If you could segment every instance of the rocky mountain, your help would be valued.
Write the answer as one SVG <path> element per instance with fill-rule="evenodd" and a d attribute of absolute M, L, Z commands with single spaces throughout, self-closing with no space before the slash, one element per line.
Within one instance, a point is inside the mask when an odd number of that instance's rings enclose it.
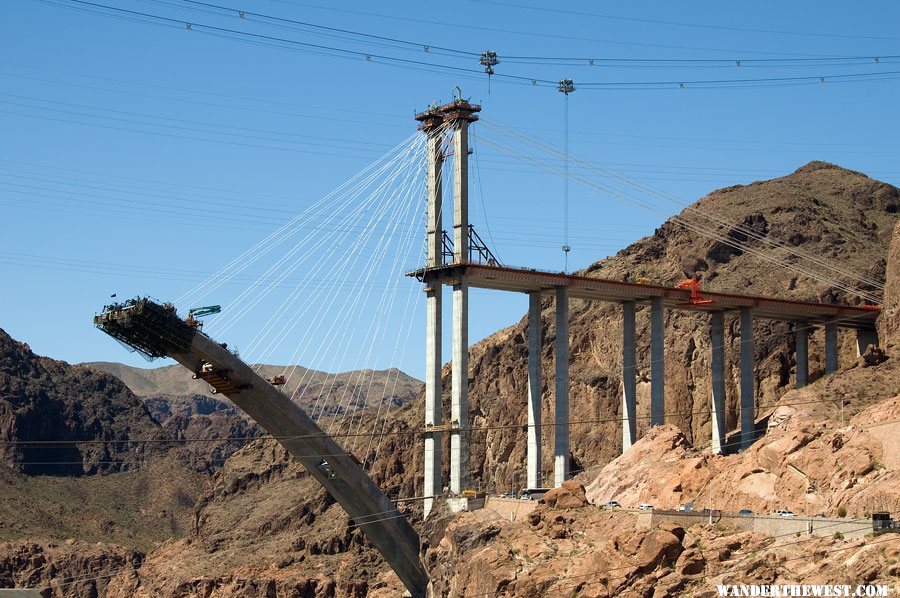
<path fill-rule="evenodd" d="M 247 444 L 247 440 L 263 435 L 264 431 L 225 397 L 212 394 L 208 385 L 203 380 L 194 380 L 180 365 L 146 369 L 107 362 L 96 362 L 83 365 L 111 374 L 120 379 L 137 395 L 143 398 L 153 417 L 170 437 L 190 441 L 179 446 L 177 452 L 187 464 L 199 471 L 210 471 L 221 466 L 236 451 Z M 413 400 L 423 386 L 421 382 L 394 368 L 380 371 L 362 370 L 334 374 L 298 367 L 264 365 L 257 368 L 265 378 L 287 373 L 287 382 L 283 388 L 310 414 L 329 425 L 349 414 L 359 419 L 365 418 L 368 411 L 403 405 Z"/>
<path fill-rule="evenodd" d="M 115 377 L 95 370 L 35 355 L 27 345 L 16 341 L 0 328 L 0 440 L 0 462 L 24 473 L 33 474 L 77 475 L 121 471 L 132 469 L 166 452 L 160 445 L 127 442 L 132 439 L 164 439 L 166 435 L 150 414 L 143 402 Z"/>
<path fill-rule="evenodd" d="M 704 289 L 802 300 L 860 302 L 859 298 L 816 278 L 824 270 L 814 262 L 789 254 L 787 249 L 772 250 L 743 232 L 750 228 L 763 238 L 872 279 L 885 281 L 887 251 L 900 207 L 900 189 L 824 162 L 813 162 L 782 178 L 716 190 L 662 225 L 653 236 L 635 242 L 615 255 L 592 265 L 579 274 L 629 282 L 641 278 L 669 286 L 699 273 Z M 621 317 L 618 305 L 570 301 L 570 420 L 577 423 L 570 427 L 574 471 L 611 460 L 620 452 L 621 352 Z M 667 421 L 682 429 L 690 442 L 701 444 L 710 438 L 710 346 L 706 316 L 683 311 L 668 311 L 665 316 L 666 394 Z M 475 428 L 490 424 L 524 424 L 527 392 L 526 351 L 526 318 L 470 347 L 470 420 Z M 757 411 L 763 411 L 794 385 L 794 336 L 788 324 L 759 320 L 754 322 Z M 525 464 L 525 428 L 509 427 L 472 434 L 471 465 L 476 479 L 485 480 L 485 489 L 508 488 Z M 637 310 L 638 435 L 645 433 L 649 422 L 649 309 Z M 729 432 L 738 426 L 739 336 L 737 317 L 726 316 L 726 419 Z M 552 422 L 555 324 L 553 299 L 545 299 L 542 308 L 543 421 Z M 730 239 L 743 240 L 807 271 L 803 276 L 685 228 L 680 222 L 701 224 Z M 810 336 L 811 380 L 822 376 L 823 334 L 820 329 Z M 841 362 L 853 362 L 856 357 L 853 334 L 840 334 Z M 841 282 L 874 294 L 881 293 L 848 276 L 834 275 Z M 445 408 L 449 413 L 450 368 L 444 368 Z M 552 435 L 548 429 L 542 440 L 544 455 L 552 454 Z M 544 476 L 550 475 L 551 462 L 544 460 Z"/>
<path fill-rule="evenodd" d="M 168 395 L 144 396 L 145 403 L 153 417 L 171 438 L 187 441 L 176 445 L 175 451 L 183 461 L 195 470 L 210 472 L 222 466 L 230 456 L 255 438 L 264 435 L 264 431 L 252 420 L 230 402 L 216 399 L 203 395 L 176 396 Z"/>
<path fill-rule="evenodd" d="M 260 365 L 255 368 L 264 377 L 286 375 L 288 381 L 282 388 L 310 413 L 331 415 L 340 414 L 362 408 L 404 404 L 414 399 L 421 388 L 421 382 L 394 368 L 379 371 L 359 370 L 334 374 L 295 366 Z M 180 366 L 176 365 L 153 368 L 138 368 L 110 362 L 93 362 L 84 365 L 112 374 L 121 380 L 137 395 L 143 397 L 160 397 L 164 396 L 183 397 L 198 396 L 217 399 L 227 403 L 227 397 L 213 395 L 208 384 L 201 380 L 195 380 Z"/>

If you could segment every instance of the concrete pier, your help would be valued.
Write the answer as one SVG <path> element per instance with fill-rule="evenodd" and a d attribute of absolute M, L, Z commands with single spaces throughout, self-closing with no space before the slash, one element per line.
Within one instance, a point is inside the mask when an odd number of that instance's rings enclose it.
<path fill-rule="evenodd" d="M 453 138 L 453 166 L 454 176 L 453 180 L 454 192 L 454 218 L 453 223 L 454 263 L 464 263 L 469 261 L 469 244 L 468 193 L 468 129 L 469 121 L 463 117 L 454 121 Z"/>
<path fill-rule="evenodd" d="M 712 433 L 711 438 L 711 451 L 715 454 L 722 454 L 726 437 L 725 406 L 726 391 L 725 380 L 725 352 L 724 329 L 724 312 L 712 312 L 710 318 L 711 364 L 711 385 L 712 389 L 711 420 Z"/>
<path fill-rule="evenodd" d="M 795 355 L 796 367 L 796 388 L 802 388 L 808 385 L 809 360 L 808 355 L 808 339 L 811 328 L 806 322 L 800 322 L 795 325 L 796 345 Z"/>
<path fill-rule="evenodd" d="M 527 488 L 541 488 L 541 483 L 541 396 L 542 392 L 541 371 L 541 292 L 530 292 L 529 296 L 528 329 L 528 369 L 527 474 Z"/>
<path fill-rule="evenodd" d="M 442 413 L 442 382 L 441 378 L 442 356 L 442 284 L 425 286 L 426 299 L 425 415 L 424 462 L 424 481 L 423 496 L 428 497 L 440 496 L 442 492 L 441 441 L 439 433 L 428 429 L 441 425 Z M 440 123 L 436 119 L 427 130 L 428 135 L 427 210 L 427 250 L 426 263 L 428 267 L 437 267 L 443 264 L 442 247 L 442 137 L 435 132 Z M 425 518 L 432 511 L 434 498 L 426 498 L 423 505 Z"/>
<path fill-rule="evenodd" d="M 664 350 L 664 306 L 662 297 L 652 297 L 651 302 L 651 414 L 650 426 L 662 425 L 665 421 L 665 373 Z"/>
<path fill-rule="evenodd" d="M 450 492 L 457 495 L 470 487 L 469 470 L 468 365 L 468 301 L 469 285 L 465 277 L 460 275 L 453 285 L 453 301 L 451 387 Z M 476 107 L 458 101 L 444 108 L 445 120 L 451 123 L 453 143 L 453 195 L 454 263 L 464 264 L 469 261 L 468 178 L 468 124 L 477 118 L 473 116 Z"/>
<path fill-rule="evenodd" d="M 622 302 L 623 319 L 622 390 L 622 452 L 626 451 L 637 441 L 636 430 L 636 358 L 635 335 L 635 302 Z"/>
<path fill-rule="evenodd" d="M 837 371 L 838 365 L 838 330 L 836 322 L 827 322 L 825 326 L 825 374 L 831 374 Z"/>
<path fill-rule="evenodd" d="M 465 281 L 461 281 L 453 287 L 453 319 L 451 380 L 450 492 L 457 495 L 469 487 L 469 452 L 468 445 L 469 435 L 467 430 L 468 420 L 468 287 Z"/>
<path fill-rule="evenodd" d="M 740 391 L 741 413 L 741 440 L 740 445 L 742 450 L 752 445 L 755 440 L 755 403 L 754 380 L 754 355 L 753 320 L 751 308 L 741 308 L 740 313 Z"/>
<path fill-rule="evenodd" d="M 442 305 L 441 288 L 438 284 L 437 288 L 427 287 L 426 322 L 426 365 L 425 388 L 425 424 L 426 428 L 424 450 L 424 485 L 423 496 L 430 497 L 439 496 L 442 492 L 441 444 L 439 432 L 429 431 L 429 427 L 439 426 L 441 422 L 442 392 L 441 369 L 442 320 L 441 315 Z M 427 517 L 433 506 L 433 498 L 425 498 L 424 503 L 424 516 Z"/>
<path fill-rule="evenodd" d="M 569 391 L 568 368 L 569 364 L 568 327 L 568 287 L 557 287 L 556 292 L 556 330 L 555 403 L 554 449 L 554 486 L 559 487 L 568 478 L 569 472 Z"/>

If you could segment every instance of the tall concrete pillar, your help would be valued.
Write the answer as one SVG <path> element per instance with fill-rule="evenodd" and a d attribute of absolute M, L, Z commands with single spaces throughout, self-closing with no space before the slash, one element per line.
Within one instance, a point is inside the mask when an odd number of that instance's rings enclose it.
<path fill-rule="evenodd" d="M 531 292 L 529 296 L 528 337 L 528 403 L 527 452 L 527 488 L 541 488 L 541 394 L 542 390 L 541 371 L 541 292 Z"/>
<path fill-rule="evenodd" d="M 454 121 L 453 137 L 454 201 L 454 262 L 459 263 L 467 262 L 469 258 L 468 179 L 468 129 L 469 121 L 463 118 Z"/>
<path fill-rule="evenodd" d="M 752 445 L 755 440 L 755 401 L 754 384 L 753 323 L 752 312 L 750 308 L 741 308 L 740 313 L 740 344 L 741 348 L 740 355 L 740 388 L 741 410 L 741 446 L 742 450 Z"/>
<path fill-rule="evenodd" d="M 469 472 L 468 365 L 468 282 L 461 276 L 453 286 L 453 321 L 452 325 L 451 408 L 452 425 L 451 438 L 450 489 L 452 493 L 459 494 L 470 486 Z M 454 155 L 453 165 L 454 171 L 453 187 L 454 205 L 454 263 L 467 263 L 469 254 L 468 231 L 468 125 L 477 118 L 473 113 L 481 109 L 460 99 L 442 108 L 447 122 L 451 123 Z"/>
<path fill-rule="evenodd" d="M 425 387 L 424 490 L 423 495 L 427 497 L 439 496 L 442 492 L 441 439 L 439 433 L 429 430 L 442 422 L 442 382 L 441 378 L 442 358 L 442 287 L 439 280 L 426 284 L 426 342 Z M 443 263 L 442 246 L 442 135 L 437 133 L 442 119 L 433 116 L 425 121 L 422 128 L 428 136 L 427 193 L 426 225 L 427 243 L 426 268 L 439 267 Z M 433 507 L 434 498 L 425 498 L 424 503 L 424 517 L 428 516 Z"/>
<path fill-rule="evenodd" d="M 809 324 L 805 322 L 800 322 L 795 325 L 796 345 L 795 357 L 796 365 L 796 388 L 802 388 L 808 385 L 809 358 L 808 357 L 808 340 L 810 328 Z"/>
<path fill-rule="evenodd" d="M 837 371 L 838 365 L 838 330 L 836 322 L 826 322 L 825 327 L 825 374 L 831 374 Z"/>
<path fill-rule="evenodd" d="M 711 425 L 712 429 L 711 442 L 711 449 L 714 454 L 722 454 L 726 438 L 725 405 L 726 386 L 725 381 L 725 352 L 724 329 L 724 313 L 720 311 L 711 312 L 710 321 L 712 401 L 711 410 Z"/>
<path fill-rule="evenodd" d="M 622 452 L 627 451 L 636 441 L 636 359 L 635 336 L 635 305 L 633 301 L 622 302 L 623 324 L 622 386 L 623 390 L 622 401 Z"/>
<path fill-rule="evenodd" d="M 651 414 L 650 426 L 662 425 L 665 420 L 665 373 L 664 350 L 664 310 L 662 297 L 652 297 L 651 302 Z"/>
<path fill-rule="evenodd" d="M 426 288 L 426 359 L 425 392 L 425 427 L 426 425 L 424 452 L 424 497 L 435 497 L 442 494 L 441 438 L 438 432 L 428 431 L 431 427 L 440 425 L 442 406 L 441 354 L 442 336 L 442 293 L 440 282 Z M 427 517 L 433 506 L 433 498 L 425 498 L 424 503 L 424 516 Z"/>
<path fill-rule="evenodd" d="M 568 364 L 569 360 L 568 331 L 568 287 L 558 287 L 556 291 L 556 338 L 555 399 L 554 454 L 554 486 L 559 487 L 568 478 L 569 472 L 569 393 Z"/>
<path fill-rule="evenodd" d="M 460 280 L 453 287 L 452 355 L 451 374 L 451 423 L 453 427 L 451 433 L 450 489 L 452 493 L 458 494 L 469 487 L 468 408 L 468 283 L 464 280 Z"/>
<path fill-rule="evenodd" d="M 873 328 L 873 329 L 856 329 L 857 351 L 857 357 L 863 355 L 869 345 L 879 345 L 877 330 Z"/>

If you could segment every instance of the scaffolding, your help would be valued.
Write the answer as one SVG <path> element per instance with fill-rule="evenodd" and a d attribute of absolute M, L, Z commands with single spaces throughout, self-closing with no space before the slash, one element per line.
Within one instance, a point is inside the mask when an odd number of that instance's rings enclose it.
<path fill-rule="evenodd" d="M 139 353 L 149 360 L 168 356 L 173 353 L 188 353 L 197 328 L 190 326 L 177 315 L 175 307 L 170 303 L 158 303 L 146 297 L 140 297 L 108 305 L 93 320 L 95 326 L 129 348 Z"/>

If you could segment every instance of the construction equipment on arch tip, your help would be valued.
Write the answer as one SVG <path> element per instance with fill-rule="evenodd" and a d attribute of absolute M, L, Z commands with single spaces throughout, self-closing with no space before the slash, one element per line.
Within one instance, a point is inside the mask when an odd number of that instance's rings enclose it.
<path fill-rule="evenodd" d="M 187 318 L 185 319 L 185 323 L 192 328 L 202 328 L 202 322 L 196 319 L 208 315 L 217 314 L 221 312 L 221 305 L 214 305 L 212 306 L 207 306 L 190 309 Z"/>
<path fill-rule="evenodd" d="M 690 305 L 708 305 L 715 302 L 712 300 L 702 298 L 702 285 L 695 274 L 690 280 L 684 280 L 677 284 L 677 288 L 690 289 L 691 293 L 690 300 Z"/>

